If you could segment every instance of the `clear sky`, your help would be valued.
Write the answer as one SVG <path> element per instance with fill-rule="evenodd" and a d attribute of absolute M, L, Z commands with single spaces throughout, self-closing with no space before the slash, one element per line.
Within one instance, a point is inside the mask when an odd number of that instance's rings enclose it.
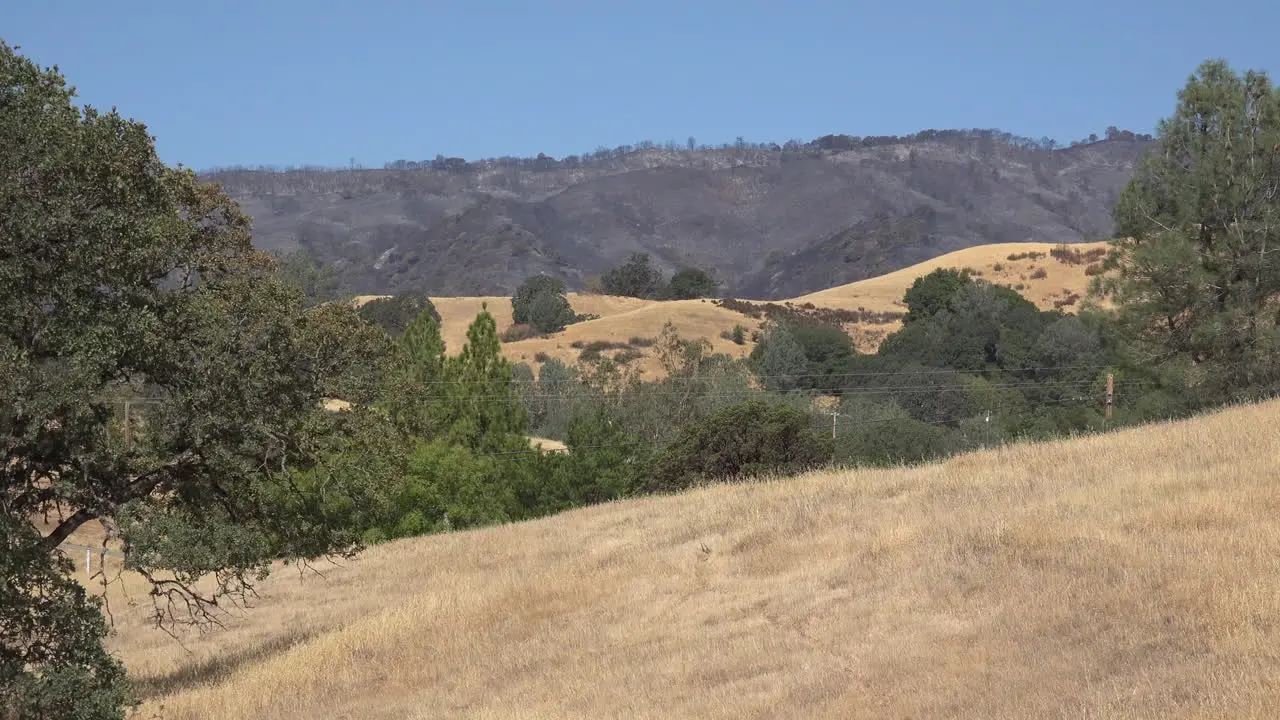
<path fill-rule="evenodd" d="M 1069 3 L 1004 0 L 789 0 L 541 0 L 258 0 L 13 1 L 0 15 L 0 37 L 43 65 L 57 65 L 80 92 L 81 102 L 118 110 L 148 124 L 164 161 L 201 169 L 236 164 L 347 164 L 350 158 L 372 168 L 394 159 L 428 160 L 438 153 L 469 158 L 546 153 L 557 157 L 647 139 L 701 142 L 808 140 L 829 133 L 873 135 L 905 134 L 928 128 L 989 128 L 1069 142 L 1111 125 L 1146 133 L 1173 108 L 1176 92 L 1203 59 L 1222 56 L 1238 69 L 1266 69 L 1280 81 L 1280 1 L 1085 0 Z"/>

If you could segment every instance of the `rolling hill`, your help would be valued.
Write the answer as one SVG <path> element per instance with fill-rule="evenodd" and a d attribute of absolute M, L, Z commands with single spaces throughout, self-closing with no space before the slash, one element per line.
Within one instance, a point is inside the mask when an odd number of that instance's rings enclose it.
<path fill-rule="evenodd" d="M 584 289 L 591 278 L 622 262 L 631 252 L 647 252 L 667 275 L 688 264 L 714 271 L 738 297 L 786 298 L 876 276 L 956 250 L 990 242 L 1090 242 L 1112 234 L 1111 208 L 1150 139 L 1118 130 L 1103 140 L 1059 148 L 994 131 L 929 130 L 911 136 L 859 138 L 833 134 L 810 142 L 681 150 L 642 144 L 564 158 L 504 158 L 468 163 L 459 158 L 390 163 L 385 169 L 216 170 L 203 177 L 221 184 L 253 219 L 255 244 L 270 250 L 306 249 L 315 259 L 335 267 L 349 294 L 383 294 L 414 290 L 441 296 L 507 295 L 527 276 L 543 273 L 564 279 L 572 290 Z"/>
<path fill-rule="evenodd" d="M 1015 243 L 983 245 L 949 253 L 886 275 L 835 287 L 780 302 L 794 306 L 896 313 L 905 312 L 901 297 L 916 278 L 941 267 L 968 268 L 993 282 L 1010 285 L 1044 310 L 1059 307 L 1070 312 L 1087 292 L 1089 259 L 1105 249 L 1105 242 L 1070 245 L 1069 256 L 1054 257 L 1056 245 L 1049 243 Z M 570 292 L 569 302 L 577 313 L 600 315 L 597 319 L 571 325 L 562 332 L 546 337 L 503 343 L 503 353 L 509 360 L 539 366 L 542 358 L 556 358 L 567 364 L 576 363 L 583 348 L 593 342 L 614 344 L 602 354 L 614 357 L 625 348 L 641 356 L 634 361 L 644 379 L 661 376 L 661 366 L 652 351 L 640 344 L 631 343 L 632 338 L 655 339 L 669 320 L 684 339 L 708 339 L 714 351 L 740 358 L 751 351 L 752 342 L 740 346 L 720 335 L 740 324 L 749 331 L 760 327 L 763 321 L 719 305 L 713 300 L 655 301 Z M 509 296 L 431 298 L 441 316 L 441 329 L 448 353 L 458 353 L 465 342 L 466 329 L 484 305 L 494 316 L 500 333 L 513 325 Z M 901 325 L 896 319 L 847 323 L 845 327 L 861 352 L 873 352 L 883 338 Z M 356 303 L 364 303 L 378 295 L 357 296 Z"/>
<path fill-rule="evenodd" d="M 1271 431 L 1280 405 L 1271 401 L 1196 419 L 1067 441 L 1009 446 L 917 468 L 820 473 L 590 507 L 531 522 L 375 546 L 352 564 L 311 573 L 279 572 L 266 582 L 258 606 L 211 635 L 182 635 L 182 645 L 145 625 L 143 608 L 130 607 L 122 590 L 141 590 L 132 577 L 111 590 L 117 633 L 111 640 L 146 696 L 143 718 L 376 718 L 955 717 L 1275 717 L 1280 711 L 1280 600 L 1270 580 L 1280 568 L 1280 436 Z"/>

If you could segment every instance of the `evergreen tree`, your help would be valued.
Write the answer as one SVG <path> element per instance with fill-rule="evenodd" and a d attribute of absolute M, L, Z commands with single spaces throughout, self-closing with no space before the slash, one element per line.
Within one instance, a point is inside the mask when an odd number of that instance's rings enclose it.
<path fill-rule="evenodd" d="M 393 372 L 391 376 L 392 390 L 387 393 L 390 415 L 397 426 L 406 433 L 421 438 L 433 438 L 442 430 L 443 412 L 440 404 L 445 395 L 445 347 L 436 318 L 430 310 L 423 310 L 408 326 L 398 342 Z"/>
<path fill-rule="evenodd" d="M 527 448 L 527 414 L 512 383 L 512 366 L 502 355 L 495 320 L 485 307 L 468 328 L 467 341 L 458 357 L 446 358 L 444 365 L 445 413 L 445 428 L 451 442 L 464 445 L 478 452 L 501 452 Z"/>
<path fill-rule="evenodd" d="M 1174 114 L 1159 123 L 1158 150 L 1145 155 L 1115 209 L 1117 231 L 1107 263 L 1116 276 L 1095 281 L 1094 291 L 1115 300 L 1122 325 L 1135 340 L 1130 348 L 1138 365 L 1160 365 L 1171 371 L 1191 397 L 1202 403 L 1254 396 L 1280 389 L 1280 329 L 1272 299 L 1280 290 L 1280 152 L 1280 96 L 1265 73 L 1251 71 L 1239 76 L 1220 60 L 1203 63 L 1179 93 Z"/>

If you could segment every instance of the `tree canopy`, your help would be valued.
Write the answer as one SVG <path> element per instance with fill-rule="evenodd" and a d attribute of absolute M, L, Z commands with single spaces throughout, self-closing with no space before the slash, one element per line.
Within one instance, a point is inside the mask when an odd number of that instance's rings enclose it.
<path fill-rule="evenodd" d="M 560 279 L 545 275 L 535 275 L 526 279 L 517 289 L 511 300 L 513 320 L 517 324 L 529 325 L 542 334 L 558 332 L 566 326 L 579 320 L 579 316 L 574 312 L 567 299 L 565 283 Z"/>
<path fill-rule="evenodd" d="M 327 448 L 358 429 L 378 385 L 372 369 L 385 347 L 383 336 L 343 304 L 305 308 L 302 291 L 284 284 L 271 257 L 251 248 L 249 220 L 218 187 L 199 183 L 192 172 L 163 165 L 143 124 L 72 103 L 74 95 L 56 70 L 42 69 L 0 42 L 0 294 L 0 545 L 4 552 L 3 611 L 35 620 L 27 625 L 6 623 L 0 658 L 0 701 L 30 717 L 46 715 L 59 703 L 101 710 L 82 717 L 119 717 L 122 679 L 101 648 L 102 626 L 91 618 L 94 601 L 55 576 L 68 567 L 57 547 L 87 521 L 105 520 L 123 537 L 127 567 L 153 580 L 157 619 L 164 622 L 208 621 L 221 603 L 246 597 L 268 562 L 353 552 L 360 541 L 288 482 L 289 469 L 323 464 Z M 352 413 L 325 413 L 321 401 L 340 396 L 357 404 Z M 43 537 L 35 524 L 40 517 L 60 518 Z M 218 581 L 213 589 L 197 588 L 194 580 L 212 573 Z M 362 477 L 340 477 L 356 499 Z M 133 401 L 133 414 L 121 413 L 125 400 Z"/>
<path fill-rule="evenodd" d="M 1275 303 L 1280 284 L 1280 96 L 1265 73 L 1252 71 L 1237 75 L 1223 60 L 1204 62 L 1179 93 L 1174 113 L 1158 124 L 1158 152 L 1146 153 L 1115 207 L 1116 233 L 1107 265 L 1116 276 L 1096 281 L 1095 290 L 1115 301 L 1136 362 L 1160 365 L 1175 375 L 1191 395 L 1203 399 L 1246 398 L 1280 389 L 1280 334 Z"/>

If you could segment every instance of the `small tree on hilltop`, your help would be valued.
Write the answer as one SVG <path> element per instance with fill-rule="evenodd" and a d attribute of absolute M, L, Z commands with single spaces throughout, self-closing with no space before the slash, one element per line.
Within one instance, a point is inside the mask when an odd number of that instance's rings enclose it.
<path fill-rule="evenodd" d="M 605 294 L 649 299 L 657 297 L 663 288 L 663 280 L 661 271 L 652 265 L 650 257 L 647 253 L 633 253 L 625 263 L 608 271 L 600 280 Z"/>
<path fill-rule="evenodd" d="M 440 315 L 429 298 L 418 290 L 383 298 L 376 298 L 364 304 L 359 310 L 362 318 L 380 327 L 393 338 L 399 338 L 414 319 L 424 312 L 428 313 L 438 325 L 441 320 Z"/>
<path fill-rule="evenodd" d="M 511 299 L 513 320 L 517 325 L 529 325 L 541 333 L 555 333 L 580 319 L 573 310 L 567 298 L 565 283 L 559 279 L 544 275 L 537 275 L 526 279 L 517 290 Z"/>
<path fill-rule="evenodd" d="M 713 296 L 719 287 L 717 282 L 708 272 L 695 268 L 685 268 L 675 273 L 672 277 L 667 286 L 664 297 L 671 299 L 695 299 Z"/>

